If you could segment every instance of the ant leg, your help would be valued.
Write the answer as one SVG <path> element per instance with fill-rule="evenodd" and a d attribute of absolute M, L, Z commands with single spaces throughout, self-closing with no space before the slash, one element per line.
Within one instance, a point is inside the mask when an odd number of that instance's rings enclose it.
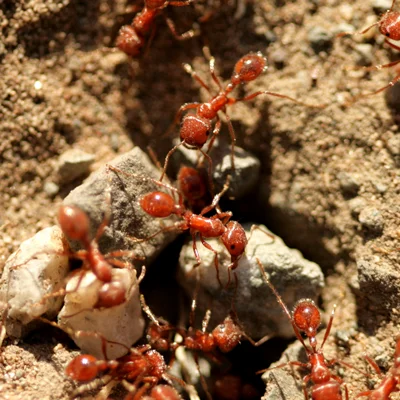
<path fill-rule="evenodd" d="M 258 91 L 256 92 L 251 94 L 243 98 L 234 99 L 236 103 L 237 102 L 242 102 L 251 100 L 260 95 L 264 94 L 268 95 L 289 100 L 297 104 L 313 108 L 318 108 L 323 109 L 327 107 L 327 104 L 310 104 L 302 102 L 296 99 L 289 96 L 274 92 L 268 91 Z"/>
<path fill-rule="evenodd" d="M 209 188 L 212 195 L 214 192 L 214 183 L 212 179 L 212 160 L 210 156 L 201 149 L 197 149 L 200 151 L 204 158 L 206 158 L 208 163 L 208 180 Z M 199 168 L 201 166 L 204 159 L 198 164 L 197 168 Z"/>
<path fill-rule="evenodd" d="M 375 26 L 379 24 L 380 22 L 381 21 L 377 21 L 361 31 L 353 32 L 342 32 L 337 34 L 336 37 L 337 38 L 339 38 L 345 36 L 351 36 L 360 34 L 364 34 L 366 33 Z M 392 2 L 394 3 L 395 0 Z"/>
<path fill-rule="evenodd" d="M 251 227 L 250 231 L 250 235 L 249 236 L 248 241 L 250 241 L 253 233 L 255 230 L 259 230 L 260 231 L 266 235 L 270 238 L 272 239 L 271 244 L 275 242 L 275 236 L 271 234 L 265 230 L 263 229 L 258 225 L 253 224 Z"/>
<path fill-rule="evenodd" d="M 190 74 L 192 78 L 200 84 L 200 86 L 201 86 L 208 91 L 208 93 L 212 94 L 210 88 L 204 81 L 197 73 L 190 64 L 186 63 L 184 63 L 183 66 L 184 70 L 189 74 Z"/>
<path fill-rule="evenodd" d="M 212 133 L 211 138 L 207 147 L 206 153 L 207 152 L 208 154 L 211 150 L 215 140 L 218 136 L 220 132 L 221 126 L 221 121 L 218 115 L 216 117 L 217 121 L 216 122 Z"/>
<path fill-rule="evenodd" d="M 218 87 L 220 91 L 223 91 L 223 88 L 219 78 L 218 77 L 215 72 L 215 59 L 211 54 L 210 50 L 208 46 L 204 46 L 202 50 L 203 50 L 203 53 L 209 62 L 209 66 L 211 77 Z"/>
<path fill-rule="evenodd" d="M 181 230 L 182 231 L 187 229 L 184 221 L 179 223 L 165 227 L 151 235 L 145 238 L 139 238 L 128 236 L 128 239 L 135 243 L 141 243 L 150 240 L 159 234 L 163 232 L 165 232 L 177 230 Z"/>
<path fill-rule="evenodd" d="M 400 46 L 398 46 L 391 42 L 386 38 L 385 39 L 385 43 L 387 44 L 394 49 L 400 51 Z"/>
<path fill-rule="evenodd" d="M 216 274 L 218 282 L 221 288 L 223 287 L 222 283 L 220 279 L 219 271 L 218 252 L 210 245 L 206 242 L 201 234 L 199 235 L 200 239 L 200 240 L 204 247 L 206 247 L 206 248 L 214 253 L 214 263 L 216 270 Z"/>
<path fill-rule="evenodd" d="M 292 366 L 296 366 L 302 368 L 307 368 L 308 366 L 307 364 L 299 362 L 300 361 L 291 361 L 284 363 L 274 367 L 272 367 L 257 371 L 256 374 L 261 374 L 263 373 L 271 370 L 284 368 L 284 367 L 289 365 Z"/>
<path fill-rule="evenodd" d="M 322 349 L 329 335 L 332 325 L 336 308 L 336 304 L 334 304 L 329 321 L 326 329 L 322 343 L 320 347 L 320 349 Z"/>
<path fill-rule="evenodd" d="M 197 299 L 200 287 L 200 272 L 198 268 L 196 270 L 197 275 L 196 284 L 193 297 L 191 304 L 191 308 L 189 318 L 189 327 L 191 327 L 191 329 L 194 325 L 194 320 L 195 312 L 197 305 Z"/>
<path fill-rule="evenodd" d="M 365 357 L 367 361 L 370 365 L 375 371 L 378 375 L 382 376 L 383 374 L 380 368 L 377 364 L 370 356 L 366 355 L 365 356 Z"/>
<path fill-rule="evenodd" d="M 176 40 L 181 41 L 189 39 L 199 35 L 200 31 L 199 30 L 191 29 L 181 34 L 178 34 L 174 23 L 171 18 L 165 17 L 165 20 L 171 32 L 174 36 Z M 186 4 L 175 4 L 178 2 L 173 2 L 175 6 L 184 6 L 188 4 L 190 2 L 186 2 Z M 168 3 L 171 4 L 171 2 Z"/>
<path fill-rule="evenodd" d="M 345 68 L 348 70 L 361 70 L 367 72 L 373 71 L 380 70 L 384 68 L 388 68 L 392 67 L 396 65 L 400 62 L 400 60 L 398 60 L 385 64 L 376 65 L 367 67 L 365 66 L 349 66 Z M 400 51 L 400 47 L 396 49 Z"/>
<path fill-rule="evenodd" d="M 291 323 L 294 331 L 297 338 L 302 344 L 306 350 L 307 354 L 308 352 L 308 348 L 305 343 L 303 339 L 299 330 L 293 320 L 290 312 L 279 293 L 273 285 L 268 278 L 266 273 L 259 258 L 255 257 L 257 264 L 258 264 L 261 275 L 274 294 L 278 302 L 287 316 Z"/>
<path fill-rule="evenodd" d="M 228 175 L 225 183 L 224 186 L 220 192 L 214 196 L 213 200 L 211 204 L 211 205 L 205 207 L 200 213 L 201 217 L 202 216 L 210 211 L 216 207 L 219 202 L 221 198 L 226 192 L 228 190 L 231 178 L 231 177 L 232 176 Z"/>
<path fill-rule="evenodd" d="M 162 181 L 162 180 L 166 174 L 166 172 L 168 165 L 169 160 L 172 155 L 177 149 L 179 147 L 185 143 L 184 141 L 180 143 L 172 148 L 167 154 L 165 158 L 164 164 L 163 168 L 162 173 L 159 180 Z"/>
<path fill-rule="evenodd" d="M 307 384 L 310 379 L 310 375 L 306 375 L 303 379 L 302 386 L 305 399 L 305 400 L 309 400 L 309 397 L 306 385 L 307 385 Z"/>
<path fill-rule="evenodd" d="M 106 210 L 104 214 L 103 219 L 97 230 L 96 234 L 93 240 L 94 242 L 98 242 L 98 241 L 103 234 L 105 230 L 105 229 L 109 224 L 111 216 L 111 193 L 110 188 L 108 188 L 105 195 L 106 199 Z"/>
<path fill-rule="evenodd" d="M 199 354 L 195 353 L 193 354 L 197 370 L 199 374 L 200 382 L 203 389 L 206 394 L 207 399 L 209 400 L 213 400 L 213 399 L 210 393 L 205 379 L 201 373 L 200 368 L 199 362 L 198 355 Z"/>
<path fill-rule="evenodd" d="M 231 165 L 233 170 L 235 170 L 234 158 L 234 154 L 235 148 L 236 138 L 233 126 L 230 118 L 228 114 L 225 111 L 225 115 L 227 120 L 228 128 L 231 139 Z"/>
<path fill-rule="evenodd" d="M 394 86 L 396 82 L 398 82 L 400 79 L 400 72 L 398 75 L 385 86 L 373 92 L 356 96 L 352 99 L 353 102 L 361 98 L 370 96 L 375 95 L 381 92 L 382 92 L 390 87 Z M 395 62 L 395 64 L 400 63 L 400 59 Z M 381 67 L 385 67 L 387 66 L 383 66 Z"/>

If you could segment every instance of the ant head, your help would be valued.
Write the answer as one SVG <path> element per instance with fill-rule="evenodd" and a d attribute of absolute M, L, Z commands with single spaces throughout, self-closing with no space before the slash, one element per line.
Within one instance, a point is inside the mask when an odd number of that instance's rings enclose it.
<path fill-rule="evenodd" d="M 69 239 L 73 240 L 77 240 L 83 243 L 85 246 L 89 244 L 90 241 L 89 236 L 89 225 L 90 227 L 89 219 L 85 212 L 79 208 L 75 206 L 66 206 L 64 205 L 60 207 L 58 214 L 58 220 L 61 228 L 63 232 Z"/>
<path fill-rule="evenodd" d="M 97 358 L 88 354 L 80 355 L 74 358 L 68 365 L 65 372 L 68 376 L 74 380 L 81 382 L 85 382 L 93 380 L 97 375 L 99 371 L 98 362 Z"/>
<path fill-rule="evenodd" d="M 211 128 L 211 124 L 210 120 L 194 115 L 188 115 L 183 119 L 182 124 L 180 130 L 180 139 L 190 146 L 201 148 L 206 142 L 208 138 Z"/>
<path fill-rule="evenodd" d="M 226 226 L 225 232 L 221 235 L 221 239 L 224 245 L 232 257 L 232 258 L 236 258 L 241 256 L 244 252 L 245 248 L 247 244 L 247 239 L 246 234 L 241 224 L 236 221 L 229 221 Z"/>
<path fill-rule="evenodd" d="M 126 288 L 122 283 L 118 281 L 113 281 L 115 282 L 111 282 L 103 284 L 98 293 L 98 300 L 95 307 L 98 308 L 103 307 L 108 308 L 122 304 L 126 299 Z"/>
<path fill-rule="evenodd" d="M 192 200 L 202 199 L 206 194 L 207 190 L 207 186 L 204 178 L 202 174 L 196 169 L 191 167 L 185 166 L 180 168 L 177 179 L 179 184 L 179 187 L 185 198 Z"/>
<path fill-rule="evenodd" d="M 315 339 L 317 329 L 320 325 L 320 313 L 313 300 L 309 299 L 301 299 L 296 303 L 293 313 L 293 321 L 297 328 L 301 331 L 305 332 L 307 336 L 310 340 Z"/>
<path fill-rule="evenodd" d="M 230 316 L 225 318 L 223 323 L 218 325 L 213 331 L 212 334 L 217 345 L 220 350 L 225 353 L 231 351 L 239 344 L 242 337 L 242 332 L 240 328 L 233 320 Z"/>
<path fill-rule="evenodd" d="M 137 34 L 135 28 L 130 25 L 126 25 L 121 27 L 118 34 L 116 41 L 116 46 L 122 51 L 128 55 L 134 57 L 139 55 L 140 51 L 143 46 L 143 41 Z"/>
<path fill-rule="evenodd" d="M 265 57 L 259 52 L 256 53 L 250 53 L 239 60 L 236 64 L 231 78 L 231 82 L 235 85 L 245 82 L 253 81 L 263 72 L 267 69 L 267 61 Z"/>
<path fill-rule="evenodd" d="M 396 12 L 388 11 L 382 18 L 382 19 L 379 23 L 379 29 L 380 33 L 388 38 L 395 40 L 400 40 L 400 13 Z"/>
<path fill-rule="evenodd" d="M 142 209 L 148 214 L 156 218 L 162 218 L 167 217 L 176 212 L 177 206 L 172 196 L 164 192 L 156 191 L 143 196 L 140 200 L 140 204 Z"/>

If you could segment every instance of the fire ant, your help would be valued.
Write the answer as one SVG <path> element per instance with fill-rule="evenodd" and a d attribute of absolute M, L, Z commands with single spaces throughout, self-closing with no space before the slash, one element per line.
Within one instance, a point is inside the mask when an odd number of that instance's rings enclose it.
<path fill-rule="evenodd" d="M 394 49 L 400 51 L 400 47 L 389 41 L 391 39 L 396 41 L 400 40 L 400 12 L 393 10 L 396 0 L 392 0 L 391 8 L 384 13 L 378 21 L 361 31 L 353 33 L 354 32 L 346 32 L 340 33 L 336 36 L 341 37 L 347 35 L 364 34 L 377 25 L 380 33 L 386 37 L 384 42 Z M 353 100 L 354 101 L 360 98 L 374 95 L 379 93 L 394 85 L 394 84 L 400 80 L 400 73 L 387 84 L 387 85 L 373 92 L 356 96 Z M 362 70 L 366 71 L 379 70 L 383 68 L 389 68 L 400 63 L 400 59 L 386 64 L 369 67 L 362 67 Z"/>
<path fill-rule="evenodd" d="M 296 361 L 292 361 L 258 372 L 262 372 L 290 365 L 308 369 L 311 372 L 305 376 L 303 380 L 303 391 L 306 400 L 310 399 L 309 397 L 306 386 L 310 379 L 313 384 L 311 391 L 312 400 L 342 400 L 341 386 L 343 382 L 341 378 L 331 373 L 329 367 L 335 363 L 339 363 L 348 366 L 348 365 L 338 360 L 327 361 L 323 354 L 323 347 L 329 335 L 332 325 L 334 316 L 335 306 L 333 310 L 326 329 L 324 337 L 319 349 L 317 349 L 316 333 L 321 321 L 320 313 L 314 302 L 310 299 L 301 299 L 296 303 L 292 315 L 277 291 L 268 278 L 260 260 L 256 258 L 262 277 L 271 289 L 276 297 L 278 302 L 289 319 L 296 337 L 300 341 L 304 348 L 308 359 L 308 363 L 304 363 Z M 305 332 L 309 340 L 310 348 L 306 345 L 300 332 Z M 344 385 L 345 399 L 349 400 L 348 387 Z"/>
<path fill-rule="evenodd" d="M 100 375 L 106 375 L 101 378 L 101 383 L 106 383 L 105 390 L 110 390 L 117 382 L 121 382 L 129 392 L 125 399 L 131 399 L 135 400 L 142 399 L 142 397 L 148 390 L 156 388 L 159 382 L 163 380 L 169 383 L 174 380 L 185 386 L 184 382 L 168 373 L 168 367 L 162 355 L 156 350 L 152 349 L 150 345 L 141 345 L 130 349 L 128 354 L 115 360 L 99 359 L 89 354 L 80 355 L 74 358 L 66 367 L 66 375 L 78 382 L 85 383 L 93 381 Z M 154 395 L 159 397 L 150 397 L 155 399 L 162 398 L 162 394 L 172 393 L 176 395 L 171 399 L 181 399 L 175 390 L 159 388 L 151 391 L 150 396 Z M 80 393 L 88 389 L 92 389 L 91 384 L 82 386 L 79 390 Z M 106 340 L 103 337 L 103 347 Z"/>
<path fill-rule="evenodd" d="M 102 236 L 109 221 L 109 216 L 107 212 L 93 239 L 91 241 L 89 236 L 90 228 L 90 223 L 87 214 L 79 208 L 75 206 L 62 205 L 59 210 L 58 215 L 58 220 L 63 233 L 71 240 L 78 240 L 83 246 L 85 250 L 80 250 L 71 254 L 71 257 L 82 260 L 83 264 L 75 290 L 77 290 L 84 276 L 83 270 L 91 270 L 98 280 L 103 283 L 98 293 L 98 299 L 95 308 L 106 307 L 112 307 L 123 303 L 126 299 L 126 288 L 123 282 L 117 280 L 113 280 L 112 271 L 114 266 L 122 268 L 130 267 L 132 266 L 120 260 L 115 257 L 129 256 L 138 259 L 131 251 L 119 250 L 103 255 L 98 246 L 98 240 Z M 55 295 L 62 293 L 52 294 Z"/>
<path fill-rule="evenodd" d="M 400 337 L 397 341 L 394 356 L 394 364 L 390 369 L 387 375 L 383 378 L 381 382 L 376 389 L 365 391 L 357 395 L 356 398 L 366 396 L 371 400 L 389 400 L 390 394 L 399 391 L 398 385 L 400 382 Z M 367 361 L 378 374 L 382 377 L 382 372 L 379 367 L 373 359 L 368 356 L 366 356 Z"/>
<path fill-rule="evenodd" d="M 197 262 L 194 268 L 202 263 L 199 255 L 196 243 L 197 236 L 199 236 L 201 243 L 208 249 L 214 253 L 214 263 L 217 275 L 217 279 L 221 287 L 223 286 L 219 276 L 219 268 L 218 255 L 217 251 L 206 242 L 203 238 L 217 238 L 219 237 L 231 256 L 232 261 L 230 266 L 228 266 L 228 271 L 235 269 L 240 258 L 244 252 L 247 240 L 243 227 L 237 221 L 229 221 L 232 215 L 232 212 L 221 212 L 217 206 L 224 193 L 228 190 L 230 177 L 228 175 L 228 179 L 220 193 L 215 195 L 210 205 L 203 208 L 199 214 L 194 213 L 185 207 L 182 192 L 170 185 L 147 177 L 142 179 L 147 179 L 162 187 L 169 189 L 172 193 L 176 193 L 178 197 L 178 203 L 171 195 L 164 192 L 158 191 L 151 192 L 143 196 L 140 200 L 140 206 L 146 213 L 156 218 L 165 218 L 174 214 L 183 219 L 171 226 L 165 227 L 147 238 L 141 239 L 134 238 L 135 242 L 140 242 L 149 240 L 161 233 L 170 230 L 184 231 L 189 230 L 193 241 L 193 249 Z M 106 167 L 115 172 L 131 177 L 136 175 L 127 173 L 115 167 L 109 165 Z M 210 217 L 203 216 L 215 208 L 217 213 Z"/>
<path fill-rule="evenodd" d="M 207 153 L 211 150 L 213 144 L 219 133 L 221 126 L 221 121 L 218 115 L 219 110 L 225 114 L 231 139 L 231 164 L 233 169 L 235 168 L 234 161 L 234 151 L 236 139 L 232 123 L 227 113 L 227 107 L 238 102 L 242 102 L 251 100 L 260 95 L 265 94 L 286 99 L 302 105 L 324 109 L 325 105 L 309 105 L 293 98 L 285 95 L 269 91 L 258 91 L 242 98 L 229 97 L 232 91 L 241 84 L 250 82 L 258 78 L 267 68 L 267 60 L 260 52 L 254 53 L 250 53 L 242 57 L 235 65 L 230 81 L 224 89 L 215 72 L 215 59 L 209 53 L 209 49 L 203 48 L 209 61 L 210 74 L 213 80 L 219 89 L 219 93 L 211 98 L 209 102 L 201 103 L 186 103 L 181 106 L 176 115 L 172 125 L 169 131 L 175 126 L 180 119 L 183 112 L 192 109 L 196 109 L 196 114 L 189 114 L 184 117 L 180 129 L 180 137 L 181 143 L 173 147 L 166 156 L 163 171 L 159 181 L 161 181 L 165 175 L 169 159 L 178 147 L 182 145 L 188 148 L 200 150 L 207 141 L 209 135 L 212 127 L 212 122 L 215 118 L 216 120 L 211 139 L 208 146 Z M 184 64 L 183 67 L 198 83 L 212 95 L 211 89 L 193 69 L 189 64 Z"/>
<path fill-rule="evenodd" d="M 122 26 L 118 34 L 116 41 L 117 47 L 128 55 L 134 57 L 138 56 L 145 43 L 145 38 L 151 29 L 155 18 L 165 8 L 169 5 L 176 7 L 186 6 L 190 4 L 193 0 L 171 0 L 146 0 L 142 11 L 135 16 L 131 24 Z M 185 40 L 193 37 L 197 34 L 194 30 L 190 30 L 180 35 L 176 31 L 174 24 L 169 18 L 166 18 L 167 25 L 177 40 Z"/>

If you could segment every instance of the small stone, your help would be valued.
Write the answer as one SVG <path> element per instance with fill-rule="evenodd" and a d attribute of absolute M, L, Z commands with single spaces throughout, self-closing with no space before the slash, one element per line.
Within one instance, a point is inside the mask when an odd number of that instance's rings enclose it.
<path fill-rule="evenodd" d="M 357 218 L 361 211 L 366 207 L 367 203 L 367 202 L 364 198 L 360 197 L 356 197 L 352 199 L 348 201 L 348 203 L 351 213 L 353 217 Z"/>
<path fill-rule="evenodd" d="M 283 68 L 285 64 L 288 57 L 288 52 L 283 49 L 279 48 L 271 52 L 271 53 L 269 57 L 270 61 L 275 64 L 276 68 L 281 69 Z"/>
<path fill-rule="evenodd" d="M 6 329 L 9 336 L 20 337 L 27 333 L 32 328 L 26 326 L 37 317 L 43 315 L 50 319 L 55 317 L 62 305 L 62 296 L 50 297 L 42 302 L 43 297 L 56 291 L 62 287 L 69 270 L 69 264 L 67 254 L 69 247 L 61 230 L 57 225 L 39 231 L 36 235 L 22 243 L 17 251 L 10 256 L 5 265 L 0 282 L 0 300 L 9 304 L 6 325 Z"/>
<path fill-rule="evenodd" d="M 45 183 L 43 188 L 46 194 L 50 197 L 55 197 L 58 193 L 60 188 L 59 187 L 56 183 L 52 182 L 45 182 Z"/>
<path fill-rule="evenodd" d="M 103 354 L 102 341 L 97 335 L 87 335 L 71 336 L 83 352 L 91 354 L 98 358 L 115 359 L 127 353 L 129 348 L 142 336 L 144 327 L 144 320 L 141 314 L 141 306 L 139 298 L 139 292 L 135 269 L 125 269 L 112 269 L 113 281 L 119 281 L 124 283 L 127 293 L 125 302 L 117 306 L 106 308 L 93 308 L 98 300 L 98 292 L 102 284 L 91 271 L 86 272 L 84 276 L 77 275 L 69 280 L 66 289 L 68 293 L 65 297 L 65 303 L 58 317 L 58 322 L 61 327 L 75 333 L 79 331 L 99 333 L 107 340 L 115 343 L 106 343 L 106 355 Z"/>
<path fill-rule="evenodd" d="M 390 9 L 392 4 L 392 0 L 372 0 L 371 3 L 371 5 L 375 13 L 379 14 L 383 14 L 384 13 Z"/>
<path fill-rule="evenodd" d="M 308 33 L 308 39 L 312 48 L 315 53 L 319 53 L 323 51 L 328 52 L 332 46 L 333 42 L 333 35 L 324 28 L 319 26 L 317 26 L 310 29 Z"/>
<path fill-rule="evenodd" d="M 380 211 L 373 207 L 365 207 L 360 213 L 358 218 L 363 227 L 370 231 L 375 233 L 379 233 L 383 231 L 384 225 L 384 221 L 382 215 Z"/>
<path fill-rule="evenodd" d="M 80 177 L 87 175 L 89 172 L 91 164 L 94 162 L 95 158 L 92 154 L 89 154 L 79 149 L 72 149 L 68 150 L 59 157 L 58 166 L 58 172 L 60 179 L 63 183 L 67 183 L 72 181 Z"/>
<path fill-rule="evenodd" d="M 387 191 L 388 187 L 388 186 L 381 182 L 375 182 L 374 185 L 376 189 L 380 194 L 384 194 Z"/>
<path fill-rule="evenodd" d="M 343 192 L 348 195 L 356 195 L 360 187 L 359 177 L 355 174 L 352 174 L 342 171 L 337 174 L 337 177 L 339 181 L 340 186 Z"/>

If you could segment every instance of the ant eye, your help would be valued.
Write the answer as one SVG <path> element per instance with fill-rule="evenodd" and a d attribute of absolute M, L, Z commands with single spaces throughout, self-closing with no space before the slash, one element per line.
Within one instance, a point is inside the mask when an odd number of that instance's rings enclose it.
<path fill-rule="evenodd" d="M 386 34 L 387 37 L 390 37 L 390 33 L 388 31 Z"/>
<path fill-rule="evenodd" d="M 233 244 L 229 247 L 233 250 L 233 248 L 234 250 L 236 246 Z"/>

